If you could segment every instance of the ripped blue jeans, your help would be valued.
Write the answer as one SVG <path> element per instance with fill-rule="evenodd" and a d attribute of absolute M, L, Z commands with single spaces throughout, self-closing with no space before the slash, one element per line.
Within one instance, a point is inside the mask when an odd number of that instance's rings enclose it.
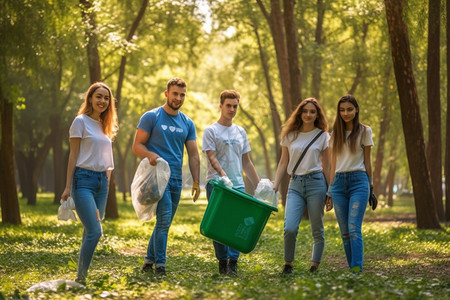
<path fill-rule="evenodd" d="M 354 171 L 356 172 L 337 173 L 333 182 L 331 190 L 333 204 L 342 237 L 345 252 L 348 264 L 350 268 L 359 267 L 362 273 L 363 267 L 363 239 L 361 229 L 364 216 L 368 201 L 370 188 L 368 178 L 366 172 L 362 171 Z"/>

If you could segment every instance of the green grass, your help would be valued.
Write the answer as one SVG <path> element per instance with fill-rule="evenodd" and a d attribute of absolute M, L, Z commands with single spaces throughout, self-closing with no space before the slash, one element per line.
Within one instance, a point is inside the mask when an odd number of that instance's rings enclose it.
<path fill-rule="evenodd" d="M 379 207 L 375 212 L 367 210 L 363 230 L 365 250 L 365 273 L 357 275 L 349 273 L 334 212 L 325 213 L 326 248 L 319 272 L 314 274 L 308 273 L 312 244 L 309 222 L 303 219 L 299 230 L 293 276 L 280 277 L 283 264 L 283 208 L 271 216 L 254 251 L 248 254 L 242 254 L 239 263 L 239 277 L 220 276 L 211 241 L 200 234 L 199 227 L 206 205 L 205 199 L 193 204 L 186 193 L 181 202 L 169 234 L 167 269 L 168 275 L 162 278 L 140 272 L 149 238 L 155 221 L 143 223 L 138 220 L 130 203 L 119 202 L 120 219 L 103 221 L 104 235 L 96 250 L 87 283 L 87 289 L 52 292 L 26 293 L 28 287 L 45 280 L 75 278 L 82 228 L 79 222 L 57 220 L 57 206 L 51 204 L 53 197 L 49 194 L 39 194 L 38 203 L 35 207 L 27 206 L 24 199 L 20 200 L 23 225 L 15 226 L 0 224 L 0 299 L 38 298 L 43 299 L 277 299 L 398 299 L 450 299 L 450 226 L 444 226 L 442 230 L 417 230 L 412 218 L 414 214 L 413 200 L 409 198 L 397 199 L 394 208 Z"/>

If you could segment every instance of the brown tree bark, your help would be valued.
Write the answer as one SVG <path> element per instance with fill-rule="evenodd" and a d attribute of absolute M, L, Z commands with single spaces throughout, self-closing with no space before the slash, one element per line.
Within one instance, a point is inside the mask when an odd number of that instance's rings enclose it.
<path fill-rule="evenodd" d="M 131 146 L 128 147 L 127 143 L 126 148 L 122 153 L 121 148 L 116 145 L 115 149 L 118 154 L 119 160 L 119 166 L 121 171 L 119 175 L 120 180 L 122 184 L 123 201 L 126 202 L 126 193 L 128 190 L 128 185 L 126 181 L 126 167 L 126 160 L 130 150 Z M 121 58 L 121 63 L 120 63 L 118 80 L 117 85 L 116 92 L 115 96 L 117 101 L 116 104 L 117 111 L 119 111 L 120 104 L 123 84 L 125 77 L 125 70 L 127 62 L 127 56 L 123 55 Z M 131 42 L 132 39 L 135 34 L 138 27 L 144 15 L 149 2 L 149 0 L 143 0 L 139 11 L 131 26 L 126 39 L 127 42 Z M 132 137 L 130 136 L 132 144 Z"/>
<path fill-rule="evenodd" d="M 386 181 L 387 202 L 387 203 L 389 207 L 393 207 L 394 203 L 393 198 L 393 191 L 395 179 L 396 167 L 395 161 L 393 158 L 390 162 L 389 168 Z"/>
<path fill-rule="evenodd" d="M 295 107 L 301 100 L 301 77 L 298 60 L 298 46 L 296 34 L 296 29 L 294 13 L 295 0 L 288 0 L 283 2 L 284 6 L 284 12 L 281 11 L 280 0 L 270 0 L 271 8 L 270 14 L 261 0 L 256 0 L 269 25 L 275 49 L 280 77 L 280 82 L 282 89 L 284 114 L 286 118 L 292 113 Z M 280 188 L 283 204 L 285 203 L 286 193 L 287 191 L 288 181 L 285 177 L 281 182 Z"/>
<path fill-rule="evenodd" d="M 281 128 L 282 125 L 281 118 L 276 105 L 272 90 L 272 86 L 269 73 L 269 68 L 265 52 L 262 46 L 257 26 L 255 22 L 253 22 L 253 27 L 255 35 L 257 39 L 258 46 L 261 63 L 263 69 L 264 77 L 266 82 L 266 86 L 268 94 L 268 98 L 272 119 L 273 128 L 277 162 L 281 156 L 280 140 Z"/>
<path fill-rule="evenodd" d="M 429 0 L 428 31 L 427 74 L 428 131 L 428 138 L 427 155 L 430 172 L 431 183 L 438 216 L 440 221 L 445 221 L 445 217 L 442 196 L 442 167 L 441 116 L 440 93 L 440 5 L 440 1 L 433 0 Z"/>
<path fill-rule="evenodd" d="M 263 131 L 256 123 L 254 117 L 252 117 L 240 104 L 239 107 L 243 114 L 249 119 L 252 124 L 256 129 L 260 138 L 262 147 L 263 147 L 263 152 L 265 160 L 266 173 L 267 179 L 268 177 L 271 181 L 272 180 L 272 176 L 271 172 L 270 163 L 269 153 L 267 147 L 267 142 Z"/>
<path fill-rule="evenodd" d="M 87 41 L 87 47 L 86 45 L 88 64 L 89 68 L 90 82 L 94 83 L 102 80 L 101 73 L 100 58 L 99 56 L 98 47 L 97 26 L 95 17 L 95 13 L 92 11 L 93 1 L 89 0 L 78 0 L 82 8 L 82 18 L 85 25 L 85 34 Z"/>
<path fill-rule="evenodd" d="M 61 126 L 61 117 L 52 116 L 50 120 L 50 124 L 52 132 L 51 146 L 53 151 L 53 159 L 54 181 L 54 197 L 53 204 L 59 204 L 61 196 L 64 190 L 65 186 L 65 180 L 66 176 L 65 167 L 68 164 L 65 164 L 64 153 L 62 144 L 64 139 L 63 126 Z"/>
<path fill-rule="evenodd" d="M 295 9 L 295 0 L 284 0 L 283 4 L 284 22 L 286 38 L 286 44 L 287 48 L 290 86 L 290 96 L 292 104 L 292 111 L 300 103 L 302 99 L 301 90 L 301 74 L 299 66 L 298 51 L 297 30 L 295 22 L 295 17 L 294 13 Z"/>
<path fill-rule="evenodd" d="M 318 0 L 316 5 L 317 9 L 317 21 L 315 33 L 315 50 L 313 58 L 312 71 L 312 87 L 313 95 L 316 99 L 320 99 L 320 93 L 322 77 L 321 78 L 322 68 L 322 60 L 323 62 L 322 53 L 322 48 L 325 42 L 323 35 L 323 27 L 325 10 L 325 6 L 322 0 Z"/>
<path fill-rule="evenodd" d="M 283 97 L 283 107 L 285 116 L 289 116 L 293 110 L 293 99 L 291 99 L 289 71 L 288 52 L 286 44 L 285 32 L 283 25 L 283 15 L 281 11 L 280 0 L 271 0 L 271 11 L 269 14 L 261 0 L 256 0 L 269 25 L 271 32 L 276 54 L 281 86 Z"/>
<path fill-rule="evenodd" d="M 16 159 L 19 175 L 21 189 L 24 197 L 27 198 L 27 205 L 36 205 L 37 200 L 38 180 L 51 147 L 51 136 L 47 135 L 41 146 L 40 141 L 33 138 L 32 128 L 28 128 L 28 135 L 30 142 L 30 147 L 25 152 L 18 150 L 16 152 Z"/>
<path fill-rule="evenodd" d="M 122 186 L 122 196 L 123 202 L 126 202 L 126 194 L 129 190 L 128 189 L 130 185 L 128 179 L 127 181 L 127 176 L 126 159 L 132 147 L 134 136 L 130 135 L 128 140 L 125 146 L 125 150 L 123 154 L 122 153 L 122 152 L 119 148 L 117 143 L 114 143 L 115 148 L 118 156 L 119 170 L 120 168 L 121 172 L 119 172 L 119 179 Z"/>
<path fill-rule="evenodd" d="M 446 37 L 447 37 L 446 42 L 447 48 L 446 46 L 447 72 L 447 101 L 446 124 L 446 142 L 445 149 L 445 164 L 444 168 L 445 174 L 445 188 L 446 208 L 445 212 L 446 220 L 450 220 L 450 108 L 450 60 L 450 13 L 450 0 L 446 0 Z"/>
<path fill-rule="evenodd" d="M 0 100 L 1 132 L 0 155 L 0 174 L 2 179 L 0 181 L 0 199 L 1 207 L 2 223 L 17 224 L 21 224 L 20 209 L 17 194 L 14 167 L 14 150 L 13 127 L 13 104 L 5 97 L 3 91 L 2 84 L 0 81 Z"/>
<path fill-rule="evenodd" d="M 390 64 L 388 67 L 387 65 L 384 73 L 385 85 L 383 90 L 382 101 L 382 117 L 380 122 L 379 137 L 377 144 L 377 147 L 375 161 L 373 175 L 373 190 L 376 196 L 380 195 L 381 187 L 381 172 L 383 164 L 384 156 L 384 152 L 386 137 L 387 133 L 389 129 L 390 119 L 390 113 L 389 105 L 390 101 L 389 96 L 390 82 L 392 67 Z"/>
<path fill-rule="evenodd" d="M 441 227 L 439 223 L 432 192 L 428 166 L 426 158 L 424 137 L 417 92 L 413 70 L 408 33 L 407 28 L 402 18 L 403 14 L 403 0 L 385 0 L 386 14 L 391 45 L 392 56 L 400 103 L 404 135 L 407 155 L 414 193 L 418 229 L 437 229 Z"/>
<path fill-rule="evenodd" d="M 360 61 L 356 61 L 356 73 L 351 87 L 347 93 L 353 95 L 361 82 L 363 75 L 363 66 L 364 62 Z M 362 30 L 362 45 L 366 46 L 365 45 L 368 29 L 369 24 L 366 22 L 364 22 Z M 361 49 L 356 49 L 356 51 L 361 51 Z"/>

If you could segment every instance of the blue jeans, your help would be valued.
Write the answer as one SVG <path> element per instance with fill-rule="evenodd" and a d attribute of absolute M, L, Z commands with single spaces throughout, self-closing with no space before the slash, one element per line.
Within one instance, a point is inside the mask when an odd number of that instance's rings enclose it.
<path fill-rule="evenodd" d="M 324 249 L 325 242 L 323 220 L 326 198 L 327 184 L 323 172 L 316 172 L 304 175 L 296 175 L 291 179 L 288 190 L 285 210 L 284 231 L 284 257 L 286 262 L 293 262 L 295 257 L 296 239 L 302 216 L 307 207 L 308 213 L 311 225 L 311 230 L 314 242 L 313 245 L 312 261 L 320 263 Z"/>
<path fill-rule="evenodd" d="M 168 232 L 176 212 L 180 200 L 182 185 L 182 180 L 178 179 L 170 178 L 162 198 L 158 203 L 156 211 L 156 223 L 147 248 L 147 255 L 145 258 L 145 263 L 155 263 L 156 267 L 165 267 L 166 261 L 166 255 L 168 236 Z"/>
<path fill-rule="evenodd" d="M 363 219 L 368 201 L 370 188 L 368 178 L 366 172 L 362 171 L 354 171 L 356 172 L 338 173 L 337 172 L 331 189 L 332 199 L 337 220 L 339 225 L 348 264 L 350 268 L 359 267 L 361 272 L 363 268 L 363 241 L 361 229 Z"/>
<path fill-rule="evenodd" d="M 240 253 L 239 251 L 213 240 L 213 244 L 215 251 L 216 258 L 220 261 L 224 261 L 230 259 L 235 260 L 237 261 L 239 257 Z M 209 200 L 211 194 L 214 187 L 213 185 L 208 182 L 206 186 L 207 198 Z M 245 188 L 241 187 L 243 188 L 238 188 L 238 190 L 245 191 Z"/>
<path fill-rule="evenodd" d="M 106 205 L 108 190 L 108 181 L 106 172 L 98 172 L 76 167 L 74 172 L 72 184 L 72 189 L 71 194 L 75 205 L 76 211 L 84 227 L 78 265 L 78 278 L 82 279 L 86 278 L 87 274 L 93 255 L 95 249 L 102 234 L 102 229 L 101 220 L 103 217 Z M 97 217 L 97 210 L 98 209 L 100 221 Z"/>

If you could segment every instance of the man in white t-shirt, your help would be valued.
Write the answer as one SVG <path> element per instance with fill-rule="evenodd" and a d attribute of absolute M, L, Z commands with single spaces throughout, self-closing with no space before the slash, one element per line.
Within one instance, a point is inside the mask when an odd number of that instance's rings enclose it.
<path fill-rule="evenodd" d="M 208 200 L 212 192 L 213 185 L 209 183 L 210 180 L 219 177 L 227 177 L 232 183 L 234 188 L 244 191 L 245 187 L 242 172 L 244 171 L 251 183 L 256 187 L 259 181 L 259 177 L 251 160 L 249 153 L 251 149 L 249 143 L 245 130 L 240 126 L 233 124 L 233 119 L 236 115 L 240 99 L 240 94 L 233 90 L 224 90 L 220 96 L 220 110 L 221 114 L 219 120 L 206 128 L 203 137 L 203 151 L 206 155 L 208 168 L 206 181 L 208 182 L 206 188 Z M 239 251 L 217 242 L 213 241 L 216 256 L 219 261 L 219 273 L 237 275 L 237 262 L 239 255 Z"/>

